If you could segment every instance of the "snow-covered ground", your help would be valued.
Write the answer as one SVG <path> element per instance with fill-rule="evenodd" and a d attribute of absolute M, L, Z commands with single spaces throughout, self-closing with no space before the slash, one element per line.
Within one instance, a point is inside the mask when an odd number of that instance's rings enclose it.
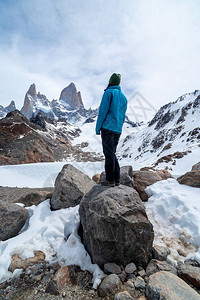
<path fill-rule="evenodd" d="M 170 179 L 158 182 L 146 188 L 146 191 L 150 197 L 146 204 L 147 214 L 154 228 L 155 236 L 154 243 L 158 245 L 163 245 L 168 247 L 171 251 L 170 257 L 168 255 L 169 260 L 175 263 L 180 260 L 184 260 L 188 258 L 194 259 L 200 263 L 200 196 L 199 198 L 200 192 L 199 188 L 195 188 L 188 186 L 179 184 L 175 179 Z"/>
<path fill-rule="evenodd" d="M 0 282 L 13 275 L 7 270 L 10 263 L 12 254 L 17 253 L 23 258 L 32 257 L 34 250 L 41 250 L 46 254 L 46 258 L 50 260 L 56 259 L 64 264 L 78 264 L 83 270 L 87 269 L 94 274 L 94 284 L 96 287 L 102 274 L 98 267 L 91 264 L 90 258 L 86 252 L 77 234 L 77 230 L 79 222 L 78 207 L 54 211 L 50 211 L 48 200 L 36 206 L 28 207 L 30 218 L 29 220 L 19 235 L 6 241 L 0 243 Z M 183 260 L 187 257 L 196 259 L 200 263 L 200 212 L 199 189 L 181 185 L 174 179 L 167 180 L 158 182 L 146 189 L 150 197 L 146 205 L 148 216 L 154 227 L 155 235 L 155 244 L 164 245 L 170 248 L 171 252 L 169 260 L 176 264 L 177 261 Z M 0 167 L 0 186 L 37 187 L 53 186 L 58 173 L 67 162 L 57 163 L 43 163 Z M 73 165 L 91 177 L 93 175 L 102 171 L 104 167 L 104 162 L 73 162 Z M 190 170 L 192 165 L 189 160 L 177 170 L 179 175 Z M 52 258 L 54 253 L 57 253 L 57 258 Z M 123 160 L 123 165 L 127 164 L 127 160 Z M 69 235 L 67 242 L 64 238 Z M 198 160 L 193 161 L 193 163 L 197 162 Z"/>
<path fill-rule="evenodd" d="M 79 206 L 73 207 L 74 208 L 61 209 L 57 211 L 51 211 L 50 208 L 48 199 L 37 206 L 32 206 L 28 208 L 29 218 L 24 227 L 18 236 L 0 242 L 0 282 L 5 280 L 20 273 L 17 269 L 13 274 L 7 270 L 11 262 L 11 258 L 13 254 L 17 253 L 24 259 L 34 256 L 34 250 L 40 250 L 44 252 L 47 260 L 51 262 L 58 261 L 62 265 L 67 265 L 74 264 L 79 266 L 83 270 L 87 270 L 93 274 L 93 286 L 96 288 L 104 275 L 97 265 L 92 264 L 90 258 L 81 242 L 77 232 L 78 230 L 80 220 L 78 210 Z M 65 237 L 69 237 L 66 241 Z"/>

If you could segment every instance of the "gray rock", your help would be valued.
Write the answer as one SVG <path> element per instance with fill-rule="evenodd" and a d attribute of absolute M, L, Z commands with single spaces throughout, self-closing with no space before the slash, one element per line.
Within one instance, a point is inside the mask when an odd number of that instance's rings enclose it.
<path fill-rule="evenodd" d="M 123 283 L 126 279 L 127 275 L 125 271 L 123 271 L 119 274 L 118 275 L 118 276 Z"/>
<path fill-rule="evenodd" d="M 137 278 L 136 276 L 136 279 L 134 283 L 136 289 L 145 289 L 146 284 L 145 283 L 144 279 L 142 277 L 138 276 Z"/>
<path fill-rule="evenodd" d="M 186 283 L 181 279 L 177 276 L 169 272 L 164 271 L 160 271 L 150 276 L 148 284 L 147 283 L 146 293 L 148 300 L 181 300 L 200 300 L 200 295 Z"/>
<path fill-rule="evenodd" d="M 52 196 L 51 201 L 51 208 L 54 210 L 71 207 L 75 206 L 79 204 L 81 199 L 95 184 L 93 180 L 92 180 L 86 175 L 77 169 L 73 166 L 69 164 L 65 164 L 62 170 L 58 175 L 56 179 L 55 185 L 55 189 Z"/>
<path fill-rule="evenodd" d="M 116 274 L 111 274 L 104 278 L 99 287 L 99 294 L 102 298 L 103 297 L 107 296 L 111 294 L 115 294 L 115 293 L 117 289 L 121 284 L 121 282 L 119 278 Z"/>
<path fill-rule="evenodd" d="M 96 263 L 102 266 L 109 261 L 121 265 L 125 265 L 133 261 L 137 264 L 145 267 L 151 258 L 152 252 L 152 244 L 154 235 L 152 225 L 148 219 L 146 213 L 144 206 L 136 191 L 132 188 L 122 185 L 112 188 L 105 187 L 100 185 L 96 185 L 91 190 L 81 201 L 79 210 L 81 223 L 83 228 L 83 242 L 89 254 L 91 255 L 93 263 Z"/>
<path fill-rule="evenodd" d="M 135 273 L 133 272 L 137 270 L 137 268 L 134 263 L 129 263 L 125 268 L 125 272 L 128 274 Z"/>
<path fill-rule="evenodd" d="M 142 277 L 145 277 L 146 273 L 144 269 L 141 269 L 143 270 L 138 271 L 138 275 Z"/>
<path fill-rule="evenodd" d="M 161 261 L 166 261 L 167 257 L 170 253 L 170 250 L 168 248 L 161 246 L 156 245 L 154 246 L 153 247 L 153 258 L 154 258 Z"/>
<path fill-rule="evenodd" d="M 122 292 L 120 292 L 115 295 L 114 300 L 134 300 L 133 296 L 132 298 L 131 295 L 126 291 Z"/>
<path fill-rule="evenodd" d="M 178 264 L 178 269 L 177 267 L 178 273 L 178 275 L 185 281 L 189 283 L 191 283 L 199 289 L 200 287 L 200 267 L 195 267 L 191 265 L 187 264 Z"/>
<path fill-rule="evenodd" d="M 127 280 L 132 280 L 130 281 L 135 282 L 136 278 L 137 277 L 133 274 L 127 274 L 126 279 Z"/>
<path fill-rule="evenodd" d="M 107 274 L 119 274 L 121 273 L 121 269 L 120 266 L 114 263 L 106 263 L 104 266 L 104 272 Z"/>
<path fill-rule="evenodd" d="M 24 208 L 18 205 L 6 202 L 0 200 L 0 218 L 1 222 L 0 227 L 0 240 L 4 241 L 12 237 L 16 236 L 25 224 L 26 221 L 28 217 L 28 211 Z"/>
<path fill-rule="evenodd" d="M 192 166 L 192 171 L 200 170 L 200 162 L 196 163 L 196 164 Z"/>
<path fill-rule="evenodd" d="M 22 203 L 26 206 L 37 205 L 42 202 L 52 197 L 52 194 L 54 189 L 53 187 L 47 188 L 26 188 L 6 187 L 0 187 L 0 199 L 4 201 L 7 201 L 11 203 Z"/>
<path fill-rule="evenodd" d="M 152 259 L 149 263 L 146 269 L 146 275 L 149 276 L 159 271 L 167 271 L 172 273 L 176 275 L 177 273 L 177 269 L 171 265 L 164 261 L 160 261 L 155 259 Z"/>

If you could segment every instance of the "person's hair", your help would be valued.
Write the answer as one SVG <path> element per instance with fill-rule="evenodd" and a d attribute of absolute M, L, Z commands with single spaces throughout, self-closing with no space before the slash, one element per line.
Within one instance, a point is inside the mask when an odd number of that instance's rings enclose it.
<path fill-rule="evenodd" d="M 105 91 L 111 86 L 115 86 L 117 84 L 112 84 L 108 83 L 108 87 L 107 85 L 106 89 L 103 90 Z"/>

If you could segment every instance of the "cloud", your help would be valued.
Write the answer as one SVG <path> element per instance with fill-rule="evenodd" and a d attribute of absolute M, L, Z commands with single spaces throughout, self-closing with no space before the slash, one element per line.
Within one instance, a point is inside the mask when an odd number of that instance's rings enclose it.
<path fill-rule="evenodd" d="M 0 4 L 0 33 L 3 38 L 0 47 L 0 59 L 4 62 L 0 71 L 0 79 L 2 84 L 0 88 L 1 99 L 0 104 L 7 105 L 10 100 L 15 100 L 20 108 L 26 91 L 31 83 L 36 83 L 37 89 L 46 95 L 49 99 L 58 98 L 62 89 L 73 81 L 81 92 L 86 107 L 98 105 L 109 77 L 114 72 L 122 73 L 122 88 L 129 99 L 137 90 L 152 104 L 157 108 L 185 93 L 199 88 L 198 76 L 200 59 L 198 51 L 200 47 L 200 21 L 198 15 L 200 6 L 198 1 L 178 0 L 149 1 L 145 0 L 137 1 L 127 0 L 75 1 L 31 0 L 7 1 Z"/>

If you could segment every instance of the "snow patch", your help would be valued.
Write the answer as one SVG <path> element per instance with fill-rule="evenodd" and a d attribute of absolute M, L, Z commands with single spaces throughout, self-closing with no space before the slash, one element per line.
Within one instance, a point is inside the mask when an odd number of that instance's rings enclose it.
<path fill-rule="evenodd" d="M 29 219 L 18 236 L 12 238 L 5 241 L 0 242 L 0 283 L 12 276 L 12 273 L 7 270 L 11 262 L 12 255 L 17 254 L 24 259 L 34 256 L 34 250 L 39 250 L 44 252 L 48 261 L 53 262 L 58 261 L 62 266 L 74 264 L 79 266 L 83 270 L 87 270 L 93 274 L 93 287 L 96 289 L 104 276 L 104 274 L 96 264 L 92 264 L 90 257 L 86 251 L 77 233 L 80 221 L 79 212 L 79 206 L 63 209 L 56 211 L 51 211 L 50 208 L 49 199 L 36 206 L 32 206 L 28 208 L 29 214 Z M 67 236 L 64 235 L 67 231 Z"/>
<path fill-rule="evenodd" d="M 175 179 L 167 179 L 169 180 L 160 181 L 146 188 L 145 190 L 150 197 L 146 204 L 147 214 L 154 228 L 155 236 L 154 242 L 155 244 L 167 246 L 172 251 L 168 258 L 174 262 L 184 260 L 189 257 L 195 259 L 200 263 L 200 212 L 199 189 L 184 185 L 179 184 Z"/>

